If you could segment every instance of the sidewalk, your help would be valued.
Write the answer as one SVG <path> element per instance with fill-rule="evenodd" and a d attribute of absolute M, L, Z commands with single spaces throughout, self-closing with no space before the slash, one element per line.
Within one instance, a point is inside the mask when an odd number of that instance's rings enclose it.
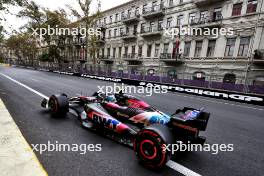
<path fill-rule="evenodd" d="M 47 176 L 47 174 L 35 155 L 30 146 L 26 141 L 19 129 L 10 115 L 4 104 L 0 98 L 0 171 L 0 175 L 9 176 Z"/>

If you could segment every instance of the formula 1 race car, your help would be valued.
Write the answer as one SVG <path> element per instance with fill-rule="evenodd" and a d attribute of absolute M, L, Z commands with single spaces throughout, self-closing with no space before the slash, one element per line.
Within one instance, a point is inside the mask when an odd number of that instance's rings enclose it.
<path fill-rule="evenodd" d="M 90 129 L 103 134 L 123 144 L 133 147 L 134 150 L 139 159 L 140 163 L 149 168 L 160 168 L 164 166 L 171 157 L 171 153 L 163 148 L 168 144 L 173 144 L 179 141 L 200 144 L 204 144 L 205 140 L 205 137 L 198 136 L 200 131 L 205 131 L 206 129 L 210 114 L 201 109 L 185 108 L 176 110 L 176 112 L 169 116 L 151 106 L 145 102 L 133 96 L 121 93 L 109 95 L 95 92 L 91 97 L 82 96 L 74 97 L 69 97 L 65 94 L 57 95 L 53 95 L 48 99 L 44 99 L 41 104 L 41 106 L 50 110 L 52 115 L 56 117 L 64 117 L 69 112 L 75 114 L 78 118 L 82 127 Z"/>

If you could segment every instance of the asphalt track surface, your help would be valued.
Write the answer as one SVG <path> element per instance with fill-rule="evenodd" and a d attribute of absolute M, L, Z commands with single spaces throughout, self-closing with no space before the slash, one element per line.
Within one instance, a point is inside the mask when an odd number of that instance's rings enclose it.
<path fill-rule="evenodd" d="M 140 176 L 147 175 L 182 175 L 180 172 L 174 169 L 167 167 L 159 171 L 153 171 L 146 169 L 138 164 L 137 158 L 132 150 L 111 140 L 92 132 L 80 128 L 78 122 L 74 116 L 69 113 L 65 119 L 59 119 L 53 118 L 40 107 L 41 97 L 7 78 L 3 74 L 8 76 L 21 83 L 47 96 L 56 93 L 65 93 L 70 96 L 74 96 L 78 94 L 89 95 L 99 90 L 97 86 L 113 85 L 113 83 L 53 73 L 10 67 L 0 67 L 0 96 L 29 144 L 47 144 L 47 141 L 72 144 L 102 144 L 102 152 L 87 152 L 84 156 L 76 152 L 46 152 L 42 154 L 35 152 L 48 174 L 52 176 L 71 175 L 136 175 Z M 173 157 L 173 161 L 201 175 L 239 175 L 252 175 L 259 176 L 264 175 L 264 114 L 264 108 L 260 106 L 256 106 L 222 100 L 213 99 L 178 93 L 168 93 L 166 94 L 156 94 L 152 96 L 138 95 L 141 98 L 161 110 L 170 114 L 179 108 L 187 106 L 196 108 L 205 107 L 207 111 L 211 113 L 211 117 L 209 121 L 207 131 L 202 133 L 207 139 L 207 143 L 212 144 L 234 144 L 234 152 L 220 152 L 215 155 L 210 152 L 191 152 L 179 153 Z"/>

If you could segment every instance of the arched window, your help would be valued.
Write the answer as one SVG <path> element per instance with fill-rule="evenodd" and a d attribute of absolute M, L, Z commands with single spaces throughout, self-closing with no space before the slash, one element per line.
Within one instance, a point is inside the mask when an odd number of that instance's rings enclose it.
<path fill-rule="evenodd" d="M 168 71 L 167 76 L 170 78 L 177 79 L 177 71 L 174 69 L 172 69 Z"/>
<path fill-rule="evenodd" d="M 205 81 L 205 73 L 203 72 L 195 72 L 193 75 L 193 80 L 196 80 Z"/>
<path fill-rule="evenodd" d="M 234 83 L 235 85 L 236 81 L 236 75 L 232 73 L 229 73 L 225 74 L 225 75 L 223 79 L 223 83 Z"/>

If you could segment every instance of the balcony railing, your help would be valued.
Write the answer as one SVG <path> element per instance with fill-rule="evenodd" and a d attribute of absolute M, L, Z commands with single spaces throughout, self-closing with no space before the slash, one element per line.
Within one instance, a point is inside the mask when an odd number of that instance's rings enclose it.
<path fill-rule="evenodd" d="M 103 61 L 108 61 L 113 62 L 115 59 L 115 57 L 108 55 L 106 56 L 99 56 L 99 59 Z"/>
<path fill-rule="evenodd" d="M 224 0 L 194 0 L 196 1 L 192 1 L 198 6 L 201 7 L 207 5 L 208 5 L 222 1 Z"/>
<path fill-rule="evenodd" d="M 142 37 L 146 37 L 157 36 L 161 36 L 163 32 L 163 30 L 162 26 L 152 26 L 150 27 L 146 27 L 141 29 L 141 33 Z"/>
<path fill-rule="evenodd" d="M 137 37 L 137 31 L 129 31 L 131 32 L 122 33 L 119 35 L 123 38 L 121 39 L 136 39 Z"/>
<path fill-rule="evenodd" d="M 129 24 L 133 22 L 139 22 L 140 18 L 140 15 L 137 13 L 129 13 L 131 14 L 127 14 L 123 16 L 122 15 L 122 19 L 123 23 Z"/>
<path fill-rule="evenodd" d="M 106 25 L 103 23 L 100 24 L 99 25 L 98 23 L 97 28 L 101 28 L 102 30 L 106 29 Z"/>
<path fill-rule="evenodd" d="M 163 61 L 178 62 L 183 62 L 183 59 L 180 57 L 182 56 L 176 53 L 161 53 L 160 56 L 160 60 Z"/>
<path fill-rule="evenodd" d="M 138 55 L 137 53 L 131 53 L 127 54 L 123 54 L 123 59 L 129 61 L 143 61 L 139 58 L 142 58 L 142 55 Z"/>
<path fill-rule="evenodd" d="M 222 21 L 223 17 L 221 13 L 219 13 L 209 16 L 198 18 L 194 18 L 194 19 L 190 21 L 190 25 L 195 25 L 208 26 L 213 25 L 211 26 L 220 25 L 222 24 Z"/>
<path fill-rule="evenodd" d="M 163 4 L 159 4 L 161 5 L 156 5 L 151 7 L 145 8 L 144 8 L 142 13 L 143 17 L 149 19 L 147 18 L 151 18 L 163 16 L 165 15 L 165 9 Z"/>

